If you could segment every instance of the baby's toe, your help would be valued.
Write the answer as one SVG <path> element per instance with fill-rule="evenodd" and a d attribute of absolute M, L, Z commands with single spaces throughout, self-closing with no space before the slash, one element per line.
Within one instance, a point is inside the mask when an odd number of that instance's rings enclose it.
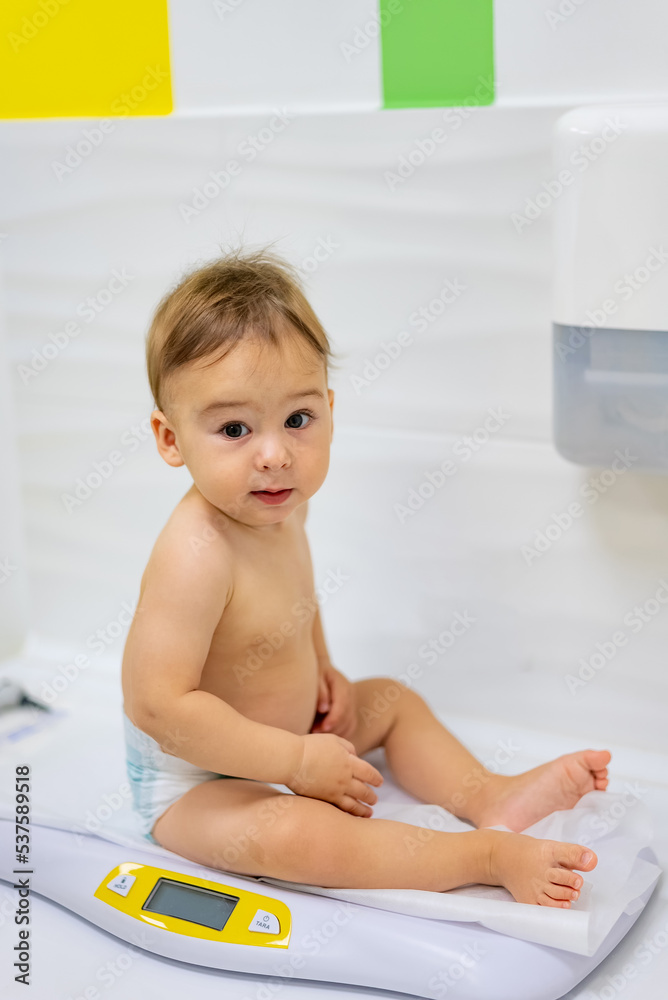
<path fill-rule="evenodd" d="M 579 891 L 568 886 L 549 882 L 544 891 L 552 898 L 556 900 L 571 900 L 579 898 Z"/>
<path fill-rule="evenodd" d="M 587 871 L 593 870 L 597 863 L 597 857 L 593 851 L 580 845 L 563 843 L 565 844 L 559 844 L 554 857 L 555 862 L 563 867 Z"/>
<path fill-rule="evenodd" d="M 546 876 L 549 883 L 561 885 L 573 890 L 579 890 L 583 883 L 582 876 L 571 870 L 566 868 L 559 868 L 555 867 L 548 869 Z"/>
<path fill-rule="evenodd" d="M 556 899 L 549 895 L 545 892 L 541 892 L 536 901 L 538 905 L 557 907 L 565 908 L 569 908 L 571 904 L 569 900 L 564 900 Z"/>
<path fill-rule="evenodd" d="M 606 750 L 587 750 L 582 752 L 582 755 L 587 767 L 594 773 L 607 768 L 607 766 L 611 759 L 611 753 Z"/>

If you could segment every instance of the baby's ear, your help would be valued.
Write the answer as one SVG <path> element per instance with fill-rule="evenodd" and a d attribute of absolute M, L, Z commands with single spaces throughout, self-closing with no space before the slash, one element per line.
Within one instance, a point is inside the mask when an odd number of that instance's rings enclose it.
<path fill-rule="evenodd" d="M 150 420 L 159 453 L 166 463 L 173 467 L 179 467 L 185 464 L 177 445 L 175 432 L 163 411 L 157 409 L 152 412 Z"/>

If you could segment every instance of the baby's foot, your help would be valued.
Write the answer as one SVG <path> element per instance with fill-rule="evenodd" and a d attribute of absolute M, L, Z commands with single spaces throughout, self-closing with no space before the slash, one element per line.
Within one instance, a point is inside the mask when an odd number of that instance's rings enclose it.
<path fill-rule="evenodd" d="M 608 783 L 607 765 L 612 757 L 609 751 L 590 749 L 564 755 L 550 762 L 516 776 L 508 777 L 499 776 L 487 786 L 486 802 L 476 817 L 475 822 L 478 827 L 503 825 L 516 832 L 520 832 L 554 811 L 572 808 L 585 793 L 594 790 L 606 790 Z"/>
<path fill-rule="evenodd" d="M 572 870 L 591 871 L 596 865 L 598 860 L 594 852 L 580 845 L 533 838 L 527 835 L 490 831 L 495 836 L 491 842 L 489 875 L 491 884 L 504 886 L 518 902 L 566 908 L 570 907 L 572 901 L 577 900 L 584 880 Z"/>

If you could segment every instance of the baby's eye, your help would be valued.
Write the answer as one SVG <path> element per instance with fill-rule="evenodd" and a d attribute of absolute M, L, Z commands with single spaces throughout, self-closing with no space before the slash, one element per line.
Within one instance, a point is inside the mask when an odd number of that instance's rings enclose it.
<path fill-rule="evenodd" d="M 231 438 L 236 439 L 245 436 L 239 431 L 246 426 L 239 422 L 234 422 L 228 424 L 221 428 L 220 433 Z M 231 432 L 228 434 L 224 432 Z"/>
<path fill-rule="evenodd" d="M 296 429 L 300 429 L 306 425 L 306 423 L 290 423 L 296 418 L 306 417 L 309 421 L 314 419 L 314 414 L 310 411 L 306 410 L 304 411 L 300 411 L 287 418 L 286 423 L 289 427 Z"/>

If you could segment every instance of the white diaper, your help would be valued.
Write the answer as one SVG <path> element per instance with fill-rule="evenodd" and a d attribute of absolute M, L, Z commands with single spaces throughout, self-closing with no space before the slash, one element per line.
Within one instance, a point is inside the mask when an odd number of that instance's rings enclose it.
<path fill-rule="evenodd" d="M 165 753 L 154 739 L 134 725 L 123 711 L 126 751 L 126 767 L 131 789 L 134 809 L 139 816 L 142 834 L 150 842 L 158 844 L 151 832 L 156 821 L 167 809 L 191 788 L 205 781 L 216 779 L 233 777 L 200 768 L 181 758 Z"/>

